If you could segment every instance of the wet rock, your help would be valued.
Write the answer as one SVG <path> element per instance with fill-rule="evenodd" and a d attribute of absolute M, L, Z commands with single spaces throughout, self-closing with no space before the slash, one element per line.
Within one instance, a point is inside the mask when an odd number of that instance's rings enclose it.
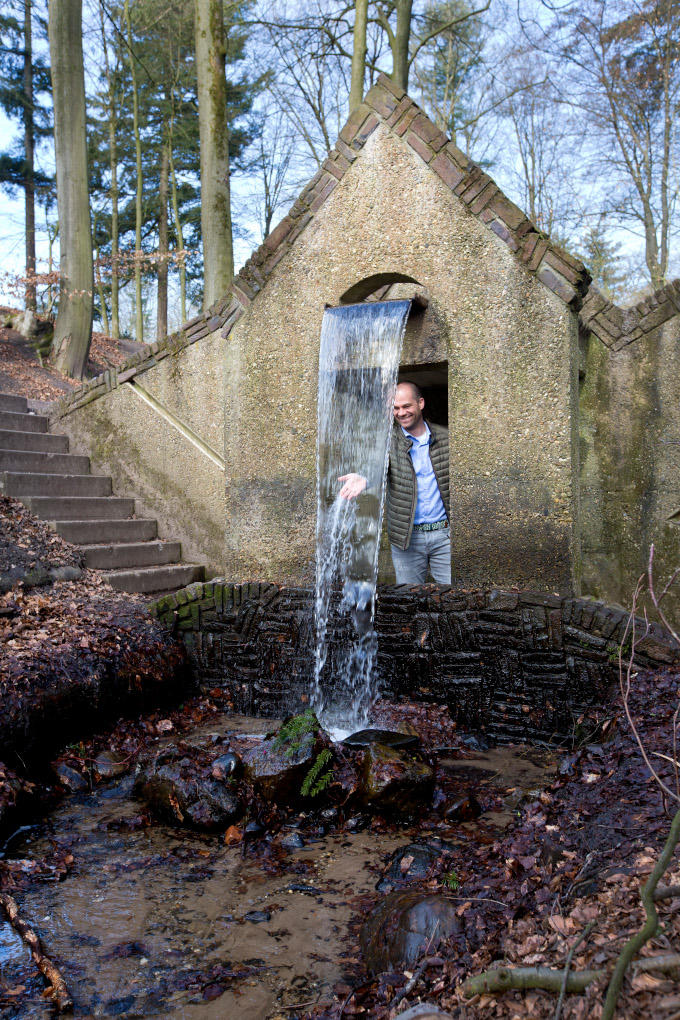
<path fill-rule="evenodd" d="M 400 748 L 415 747 L 421 743 L 417 734 L 373 728 L 367 728 L 352 734 L 343 741 L 343 745 L 353 748 L 364 748 L 373 744 L 381 744 L 388 747 Z"/>
<path fill-rule="evenodd" d="M 313 713 L 310 711 L 287 720 L 276 735 L 269 737 L 243 755 L 244 771 L 247 779 L 257 786 L 264 799 L 287 804 L 300 798 L 304 781 L 317 759 L 317 755 L 328 741 Z"/>
<path fill-rule="evenodd" d="M 166 750 L 158 755 L 155 760 L 140 773 L 135 782 L 134 792 L 148 807 L 157 818 L 170 823 L 205 830 L 224 828 L 242 816 L 243 805 L 237 791 L 229 788 L 222 782 L 215 779 L 189 758 L 181 757 L 178 751 L 170 752 Z"/>
<path fill-rule="evenodd" d="M 253 820 L 251 820 L 245 825 L 243 839 L 244 837 L 244 842 L 252 842 L 261 838 L 264 834 L 264 827 L 259 823 Z"/>
<path fill-rule="evenodd" d="M 476 819 L 482 812 L 481 806 L 473 794 L 468 792 L 463 796 L 457 799 L 446 809 L 445 814 L 446 819 L 450 821 L 468 821 Z"/>
<path fill-rule="evenodd" d="M 101 780 L 114 778 L 122 775 L 129 771 L 130 767 L 130 759 L 114 751 L 103 751 L 96 758 L 94 764 L 94 772 L 97 779 Z"/>
<path fill-rule="evenodd" d="M 306 844 L 304 840 L 300 834 L 296 832 L 290 832 L 280 836 L 279 843 L 284 849 L 293 850 L 304 848 Z"/>
<path fill-rule="evenodd" d="M 54 772 L 60 784 L 72 792 L 84 791 L 88 789 L 89 785 L 84 777 L 75 769 L 62 762 L 57 762 L 52 767 Z"/>
<path fill-rule="evenodd" d="M 420 1003 L 398 1014 L 397 1020 L 452 1020 L 451 1014 L 441 1011 L 435 1004 L 429 1003 Z"/>
<path fill-rule="evenodd" d="M 461 735 L 461 742 L 470 749 L 477 751 L 486 751 L 490 748 L 488 743 L 482 736 L 470 734 Z"/>
<path fill-rule="evenodd" d="M 135 995 L 129 995 L 121 998 L 111 999 L 106 1003 L 104 1016 L 128 1016 L 135 1003 Z"/>
<path fill-rule="evenodd" d="M 256 910 L 248 912 L 244 916 L 244 920 L 254 923 L 261 923 L 271 921 L 271 915 L 269 911 L 265 910 L 260 911 Z"/>
<path fill-rule="evenodd" d="M 243 763 L 241 758 L 237 753 L 231 752 L 227 752 L 213 761 L 211 768 L 211 773 L 213 778 L 225 781 L 231 778 L 238 778 L 243 772 Z"/>
<path fill-rule="evenodd" d="M 401 814 L 410 814 L 422 809 L 424 803 L 429 804 L 434 780 L 433 770 L 426 764 L 408 752 L 378 744 L 372 744 L 367 747 L 364 759 L 361 794 L 364 802 L 378 808 Z"/>
<path fill-rule="evenodd" d="M 376 889 L 381 892 L 389 892 L 395 889 L 399 889 L 426 878 L 432 866 L 441 859 L 444 846 L 418 842 L 409 844 L 396 850 L 391 856 L 383 876 L 377 884 Z"/>
<path fill-rule="evenodd" d="M 440 894 L 431 894 L 415 891 L 395 891 L 387 895 L 370 914 L 362 927 L 360 941 L 365 964 L 371 973 L 379 973 L 387 970 L 412 968 L 426 951 L 435 953 L 440 942 L 461 933 L 461 924 L 455 913 L 455 905 Z"/>

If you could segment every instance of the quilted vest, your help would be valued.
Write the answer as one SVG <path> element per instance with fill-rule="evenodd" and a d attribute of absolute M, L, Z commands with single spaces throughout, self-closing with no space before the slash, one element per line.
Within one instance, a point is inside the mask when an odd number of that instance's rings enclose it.
<path fill-rule="evenodd" d="M 409 452 L 412 442 L 403 432 L 400 426 L 394 424 L 392 431 L 386 493 L 386 522 L 390 543 L 405 551 L 410 542 L 415 514 L 417 493 L 415 473 Z M 430 457 L 447 515 L 450 519 L 448 430 L 441 426 L 428 422 L 431 433 Z"/>

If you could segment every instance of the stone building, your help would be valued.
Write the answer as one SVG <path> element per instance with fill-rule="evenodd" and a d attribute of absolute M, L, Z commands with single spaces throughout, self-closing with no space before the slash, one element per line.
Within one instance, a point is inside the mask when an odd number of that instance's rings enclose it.
<path fill-rule="evenodd" d="M 463 587 L 514 586 L 566 593 L 582 591 L 625 603 L 652 539 L 661 571 L 677 561 L 680 488 L 677 382 L 680 289 L 674 284 L 626 313 L 609 305 L 591 289 L 587 269 L 543 235 L 480 168 L 445 137 L 410 98 L 383 75 L 345 125 L 332 152 L 291 209 L 238 274 L 230 293 L 176 334 L 85 385 L 59 405 L 51 423 L 112 476 L 118 493 L 136 495 L 139 511 L 157 518 L 162 532 L 181 535 L 186 555 L 234 582 L 258 579 L 299 584 L 312 578 L 314 549 L 316 402 L 319 338 L 324 306 L 395 296 L 418 296 L 403 345 L 402 376 L 420 382 L 434 412 L 451 430 L 453 581 Z"/>

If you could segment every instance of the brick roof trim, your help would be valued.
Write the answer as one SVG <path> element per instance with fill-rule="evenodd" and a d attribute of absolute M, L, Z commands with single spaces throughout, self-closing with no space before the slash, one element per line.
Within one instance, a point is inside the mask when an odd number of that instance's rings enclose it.
<path fill-rule="evenodd" d="M 206 312 L 185 323 L 178 332 L 129 357 L 117 370 L 112 368 L 61 399 L 51 414 L 56 420 L 153 367 L 163 359 L 219 330 L 225 339 L 263 287 L 273 271 L 355 161 L 369 137 L 382 123 L 405 141 L 473 215 L 498 237 L 527 269 L 576 312 L 581 311 L 580 321 L 610 347 L 626 345 L 680 310 L 680 286 L 677 281 L 641 302 L 635 309 L 620 310 L 590 286 L 591 278 L 585 265 L 550 240 L 504 194 L 489 175 L 457 148 L 404 91 L 396 87 L 390 78 L 382 74 L 343 127 L 333 150 L 296 200 L 291 209 L 254 252 L 236 276 L 229 292 Z"/>
<path fill-rule="evenodd" d="M 609 300 L 596 288 L 591 287 L 584 301 L 580 314 L 580 321 L 583 327 L 598 337 L 604 345 L 615 352 L 640 339 L 674 317 L 680 314 L 680 279 L 675 279 L 629 308 L 622 308 Z"/>

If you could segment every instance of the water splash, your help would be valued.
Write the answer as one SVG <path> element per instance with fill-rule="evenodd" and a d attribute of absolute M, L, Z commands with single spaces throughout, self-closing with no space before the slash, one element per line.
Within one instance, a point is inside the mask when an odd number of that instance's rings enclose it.
<path fill-rule="evenodd" d="M 323 724 L 337 739 L 366 725 L 376 692 L 374 673 L 377 643 L 374 627 L 375 592 L 393 403 L 403 336 L 411 301 L 390 301 L 327 309 L 322 324 L 319 372 L 317 474 L 316 598 L 315 605 L 316 648 L 312 703 Z M 339 498 L 339 476 L 355 472 L 366 478 L 366 489 L 357 499 L 347 500 Z"/>

